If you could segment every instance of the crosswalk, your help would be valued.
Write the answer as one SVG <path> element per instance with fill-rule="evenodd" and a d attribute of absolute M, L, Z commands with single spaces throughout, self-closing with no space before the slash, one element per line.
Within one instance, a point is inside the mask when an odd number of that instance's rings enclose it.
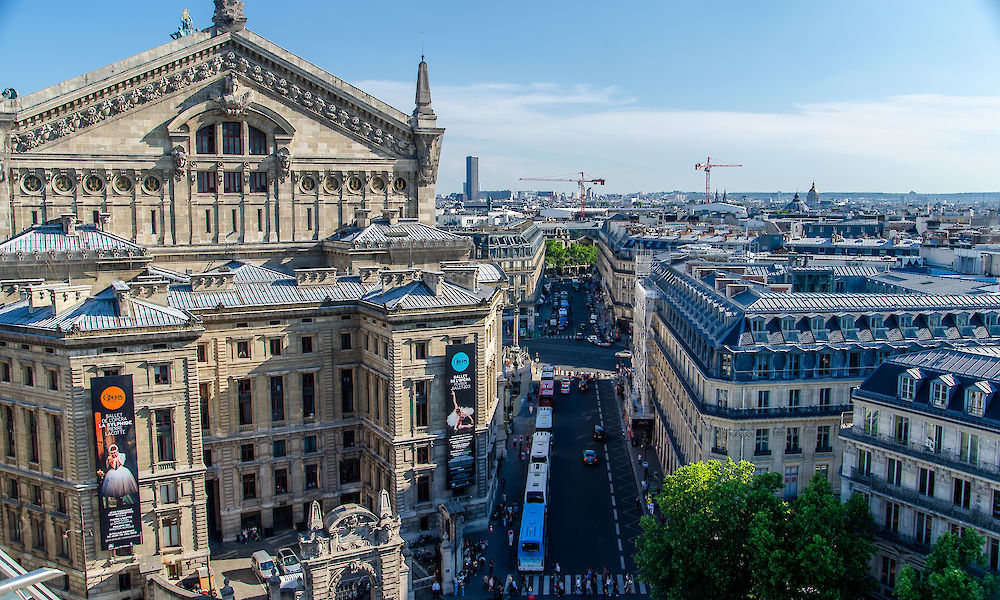
<path fill-rule="evenodd" d="M 525 579 L 534 594 L 543 596 L 556 595 L 555 589 L 556 575 L 526 575 Z M 586 595 L 587 591 L 584 582 L 584 574 L 572 575 L 567 574 L 558 576 L 563 582 L 566 595 Z M 617 583 L 619 594 L 624 595 L 648 595 L 649 591 L 645 583 L 638 581 L 634 581 L 633 588 L 630 594 L 625 593 L 625 577 L 623 573 L 609 575 Z M 590 594 L 596 596 L 601 594 L 601 590 L 604 583 L 604 578 L 602 574 L 597 574 L 597 587 Z M 522 594 L 526 595 L 527 591 L 521 590 Z"/>

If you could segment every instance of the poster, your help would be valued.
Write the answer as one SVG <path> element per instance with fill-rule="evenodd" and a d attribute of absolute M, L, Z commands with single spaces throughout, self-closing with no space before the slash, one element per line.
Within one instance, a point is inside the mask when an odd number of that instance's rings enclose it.
<path fill-rule="evenodd" d="M 474 445 L 476 397 L 476 344 L 452 344 L 446 348 L 446 394 L 452 408 L 446 420 L 449 452 L 448 469 L 448 484 L 450 489 L 459 489 L 473 484 L 475 480 L 475 449 Z"/>
<path fill-rule="evenodd" d="M 111 550 L 141 543 L 141 531 L 134 402 L 132 375 L 97 377 L 91 379 L 91 391 L 92 407 L 95 426 L 95 445 L 98 492 L 98 502 L 102 549 Z"/>

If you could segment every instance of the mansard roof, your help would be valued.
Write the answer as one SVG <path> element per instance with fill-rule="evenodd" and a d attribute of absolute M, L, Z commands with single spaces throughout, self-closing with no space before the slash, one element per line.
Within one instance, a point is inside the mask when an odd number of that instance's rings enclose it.
<path fill-rule="evenodd" d="M 437 228 L 420 222 L 416 219 L 408 218 L 392 222 L 387 219 L 376 219 L 364 228 L 351 231 L 337 241 L 349 242 L 353 248 L 361 248 L 378 247 L 395 243 L 430 242 L 445 242 L 450 241 L 460 244 L 472 244 L 466 237 Z"/>
<path fill-rule="evenodd" d="M 5 305 L 0 305 L 0 325 L 53 332 L 96 331 L 108 331 L 187 326 L 195 323 L 192 315 L 181 309 L 161 305 L 129 296 L 117 298 L 111 287 L 59 312 L 50 304 L 33 308 L 27 298 Z M 123 312 L 121 302 L 127 303 Z"/>
<path fill-rule="evenodd" d="M 64 254 L 75 254 L 94 251 L 95 256 L 142 256 L 146 254 L 146 249 L 125 239 L 103 231 L 95 225 L 77 225 L 71 232 L 67 232 L 60 221 L 51 221 L 33 227 L 7 240 L 0 243 L 0 255 L 22 253 L 26 255 L 55 253 Z"/>

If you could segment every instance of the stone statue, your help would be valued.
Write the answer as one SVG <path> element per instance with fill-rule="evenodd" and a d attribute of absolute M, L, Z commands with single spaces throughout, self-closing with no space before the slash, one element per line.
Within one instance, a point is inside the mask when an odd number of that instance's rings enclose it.
<path fill-rule="evenodd" d="M 182 145 L 178 145 L 173 148 L 171 153 L 174 160 L 174 175 L 176 180 L 180 180 L 182 176 L 183 171 L 187 165 L 187 153 Z"/>
<path fill-rule="evenodd" d="M 171 34 L 171 39 L 178 39 L 192 34 L 196 31 L 188 9 L 184 9 L 182 12 L 181 21 L 180 25 L 177 31 Z"/>
<path fill-rule="evenodd" d="M 278 150 L 276 154 L 278 161 L 278 172 L 280 180 L 283 181 L 287 178 L 290 172 L 291 160 L 290 152 L 287 147 L 283 147 Z"/>
<path fill-rule="evenodd" d="M 323 529 L 323 515 L 318 501 L 313 501 L 310 506 L 309 525 L 310 530 L 314 531 Z"/>
<path fill-rule="evenodd" d="M 416 145 L 418 165 L 418 179 L 421 184 L 430 184 L 435 183 L 436 179 L 441 148 L 441 134 L 434 135 L 416 135 Z"/>
<path fill-rule="evenodd" d="M 253 99 L 253 90 L 245 89 L 240 85 L 237 77 L 233 74 L 229 74 L 221 81 L 222 91 L 216 90 L 210 90 L 209 96 L 218 106 L 225 113 L 231 115 L 238 115 L 242 114 Z"/>
<path fill-rule="evenodd" d="M 241 31 L 245 28 L 246 18 L 244 14 L 244 2 L 237 0 L 214 0 L 215 10 L 213 17 L 213 21 L 218 32 L 228 32 Z"/>

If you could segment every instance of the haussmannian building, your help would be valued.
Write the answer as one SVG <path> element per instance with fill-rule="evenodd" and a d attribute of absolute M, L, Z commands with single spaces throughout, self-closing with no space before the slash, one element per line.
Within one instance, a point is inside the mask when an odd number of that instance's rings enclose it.
<path fill-rule="evenodd" d="M 876 552 L 872 559 L 872 575 L 879 583 L 879 595 L 891 599 L 900 568 L 907 564 L 921 570 L 936 538 L 946 532 L 960 533 L 971 528 L 985 538 L 984 552 L 989 570 L 995 574 L 1000 566 L 1000 405 L 1000 346 L 977 345 L 963 348 L 943 348 L 891 356 L 854 391 L 853 426 L 840 431 L 843 447 L 842 497 L 861 492 L 868 500 L 877 529 Z"/>

